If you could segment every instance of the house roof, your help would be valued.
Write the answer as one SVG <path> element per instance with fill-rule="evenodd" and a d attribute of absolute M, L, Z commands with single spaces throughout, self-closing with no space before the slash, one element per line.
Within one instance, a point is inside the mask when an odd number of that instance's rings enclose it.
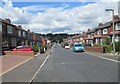
<path fill-rule="evenodd" d="M 93 29 L 89 31 L 88 30 L 87 34 L 95 32 L 95 29 Z"/>
<path fill-rule="evenodd" d="M 95 30 L 104 28 L 108 27 L 112 25 L 112 21 L 108 21 L 110 22 L 106 22 L 106 23 L 95 28 L 94 27 Z M 120 19 L 115 19 L 114 22 L 116 23 L 120 22 Z"/>
<path fill-rule="evenodd" d="M 12 26 L 16 27 L 16 25 L 12 25 L 14 24 L 9 23 L 4 20 L 0 18 L 0 22 L 3 23 L 5 23 Z"/>
<path fill-rule="evenodd" d="M 105 28 L 111 26 L 112 22 L 113 21 L 108 21 L 110 22 L 106 22 L 106 23 L 95 28 L 94 27 L 95 30 Z"/>

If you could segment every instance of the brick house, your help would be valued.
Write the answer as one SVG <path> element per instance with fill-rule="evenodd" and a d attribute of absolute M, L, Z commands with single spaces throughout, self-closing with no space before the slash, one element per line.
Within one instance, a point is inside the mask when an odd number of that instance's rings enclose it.
<path fill-rule="evenodd" d="M 36 43 L 36 34 L 34 32 L 30 32 L 29 28 L 27 31 L 28 39 L 28 45 L 32 46 L 33 45 Z"/>
<path fill-rule="evenodd" d="M 19 43 L 16 45 L 28 45 L 28 34 L 26 30 L 25 32 L 24 28 L 23 30 L 21 25 L 20 25 L 17 26 L 18 34 L 18 39 L 17 43 Z"/>
<path fill-rule="evenodd" d="M 35 38 L 36 36 L 36 44 L 39 46 L 43 45 L 42 44 L 42 39 L 40 35 L 38 34 L 36 34 Z"/>
<path fill-rule="evenodd" d="M 113 41 L 112 37 L 113 39 L 113 30 L 112 21 L 110 21 L 103 24 L 101 23 L 97 26 L 99 27 L 94 28 L 93 30 L 87 31 L 84 35 L 84 40 L 85 42 L 83 43 L 88 44 L 93 44 L 91 45 L 96 44 L 102 45 L 104 40 L 107 38 L 110 38 L 111 40 L 111 44 Z M 114 16 L 115 30 L 115 39 L 116 43 L 118 41 L 120 41 L 120 18 L 116 15 Z"/>
<path fill-rule="evenodd" d="M 17 46 L 18 35 L 18 31 L 15 25 L 11 24 L 11 21 L 8 19 L 4 20 L 1 20 L 2 22 L 1 21 L 2 25 L 2 48 L 3 50 L 7 50 L 13 48 Z"/>
<path fill-rule="evenodd" d="M 95 28 L 94 38 L 95 44 L 97 44 L 102 45 L 103 41 L 107 38 L 108 38 L 108 31 L 110 30 L 108 30 L 111 25 L 112 21 L 108 22 L 104 24 L 99 24 L 99 26 Z"/>
<path fill-rule="evenodd" d="M 41 37 L 43 47 L 44 46 L 46 46 L 46 39 L 43 37 Z"/>
<path fill-rule="evenodd" d="M 2 32 L 2 41 L 1 39 L 2 43 L 2 50 L 4 51 L 5 50 L 9 50 L 17 46 L 24 45 L 28 45 L 32 46 L 33 45 L 37 42 L 37 44 L 41 45 L 39 44 L 41 44 L 41 39 L 40 35 L 36 35 L 36 33 L 32 32 L 30 32 L 30 30 L 27 31 L 21 28 L 23 27 L 20 25 L 17 26 L 12 24 L 10 20 L 11 19 L 5 19 L 7 20 L 0 19 L 0 25 Z"/>
<path fill-rule="evenodd" d="M 32 46 L 33 44 L 32 34 L 28 28 L 27 32 L 28 38 L 28 45 Z"/>
<path fill-rule="evenodd" d="M 93 45 L 94 43 L 94 34 L 95 30 L 93 29 L 94 30 L 89 30 L 89 31 L 85 33 L 83 31 L 84 35 L 84 44 L 88 44 Z"/>
<path fill-rule="evenodd" d="M 115 21 L 115 42 L 120 41 L 120 19 L 119 18 L 115 18 L 114 23 Z M 108 34 L 111 39 L 111 42 L 113 42 L 113 38 L 112 40 L 113 36 L 113 26 L 111 25 L 108 31 Z"/>
<path fill-rule="evenodd" d="M 112 21 L 108 21 L 110 22 L 106 22 L 105 24 L 100 25 L 95 29 L 95 33 L 94 37 L 95 39 L 95 43 L 98 44 L 102 45 L 102 43 L 106 38 L 110 38 L 112 43 L 113 41 L 112 37 L 113 39 L 113 27 L 112 23 L 113 25 Z M 115 32 L 115 40 L 116 42 L 120 40 L 120 20 L 118 16 L 114 16 Z"/>
<path fill-rule="evenodd" d="M 78 43 L 82 43 L 80 44 L 84 43 L 83 37 L 84 38 L 83 34 L 75 34 L 75 35 L 66 39 L 64 39 L 64 42 L 67 43 L 71 44 Z"/>

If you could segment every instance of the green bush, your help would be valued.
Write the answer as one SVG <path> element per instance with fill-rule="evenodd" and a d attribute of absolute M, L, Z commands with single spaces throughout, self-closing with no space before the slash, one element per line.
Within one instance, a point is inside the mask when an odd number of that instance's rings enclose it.
<path fill-rule="evenodd" d="M 40 52 L 41 54 L 44 53 L 44 48 L 46 48 L 46 46 L 41 46 L 40 48 Z"/>
<path fill-rule="evenodd" d="M 69 45 L 67 42 L 65 44 L 66 46 Z"/>
<path fill-rule="evenodd" d="M 104 52 L 107 53 L 111 53 L 113 49 L 112 46 L 106 45 L 104 45 Z"/>
<path fill-rule="evenodd" d="M 34 52 L 38 52 L 39 50 L 39 49 L 38 45 L 33 45 L 33 50 Z"/>
<path fill-rule="evenodd" d="M 93 45 L 96 46 L 100 46 L 102 45 L 96 44 Z"/>
<path fill-rule="evenodd" d="M 120 41 L 116 42 L 115 41 L 115 46 L 116 52 L 120 52 Z"/>
<path fill-rule="evenodd" d="M 111 41 L 111 39 L 110 38 L 106 38 L 104 39 L 103 40 L 102 45 L 110 45 Z"/>
<path fill-rule="evenodd" d="M 42 49 L 43 49 L 46 47 L 44 46 L 39 47 Z"/>

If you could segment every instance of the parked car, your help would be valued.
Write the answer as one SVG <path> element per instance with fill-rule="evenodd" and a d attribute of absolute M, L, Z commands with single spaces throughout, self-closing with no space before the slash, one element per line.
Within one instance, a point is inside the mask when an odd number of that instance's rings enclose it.
<path fill-rule="evenodd" d="M 80 51 L 84 52 L 85 50 L 84 46 L 81 44 L 74 44 L 73 47 L 73 51 L 75 52 L 79 52 Z"/>
<path fill-rule="evenodd" d="M 21 46 L 18 46 L 11 50 L 14 51 L 32 51 L 33 50 L 32 47 L 25 45 Z"/>
<path fill-rule="evenodd" d="M 65 49 L 70 49 L 70 45 L 68 43 L 66 46 L 65 44 Z"/>

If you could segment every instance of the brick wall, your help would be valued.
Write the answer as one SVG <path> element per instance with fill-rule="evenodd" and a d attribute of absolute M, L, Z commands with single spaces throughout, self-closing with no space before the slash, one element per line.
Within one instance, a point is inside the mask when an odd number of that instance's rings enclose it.
<path fill-rule="evenodd" d="M 5 56 L 6 55 L 10 55 L 21 56 L 34 56 L 34 51 L 23 51 L 25 52 L 19 51 L 4 51 Z"/>
<path fill-rule="evenodd" d="M 114 31 L 113 30 L 112 24 L 108 29 L 108 34 L 112 34 L 110 33 Z"/>
<path fill-rule="evenodd" d="M 104 49 L 103 46 L 93 46 L 89 47 L 86 47 L 87 52 L 88 51 L 100 53 L 104 53 Z"/>

